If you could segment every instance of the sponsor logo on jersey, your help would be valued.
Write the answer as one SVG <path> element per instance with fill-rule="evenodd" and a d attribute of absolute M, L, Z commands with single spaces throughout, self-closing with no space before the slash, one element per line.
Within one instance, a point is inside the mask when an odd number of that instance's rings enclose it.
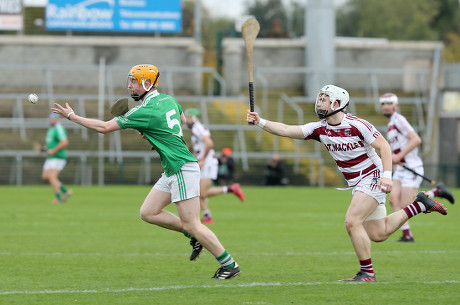
<path fill-rule="evenodd" d="M 328 144 L 325 144 L 326 147 L 328 151 L 349 151 L 354 150 L 361 147 L 364 147 L 364 144 L 360 141 L 356 142 L 350 143 Z"/>

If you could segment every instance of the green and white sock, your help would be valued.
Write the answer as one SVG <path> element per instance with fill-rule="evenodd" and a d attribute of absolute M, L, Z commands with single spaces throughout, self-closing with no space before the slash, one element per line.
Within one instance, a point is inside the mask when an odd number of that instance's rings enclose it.
<path fill-rule="evenodd" d="M 60 201 L 62 201 L 61 195 L 58 191 L 56 194 L 55 192 L 55 197 Z"/>
<path fill-rule="evenodd" d="M 188 238 L 192 238 L 192 236 L 188 233 L 185 231 L 183 232 L 184 236 L 186 236 Z"/>
<path fill-rule="evenodd" d="M 223 254 L 216 258 L 219 264 L 224 268 L 234 268 L 236 264 L 236 263 L 230 254 L 229 254 L 226 249 L 223 253 Z"/>
<path fill-rule="evenodd" d="M 68 190 L 67 189 L 64 185 L 65 184 L 61 184 L 60 187 L 60 191 L 61 189 L 62 193 L 65 193 L 63 194 L 67 193 Z"/>

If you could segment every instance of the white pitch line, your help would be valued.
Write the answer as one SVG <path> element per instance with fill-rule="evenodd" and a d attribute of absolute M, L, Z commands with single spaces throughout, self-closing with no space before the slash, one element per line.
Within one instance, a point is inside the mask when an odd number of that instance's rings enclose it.
<path fill-rule="evenodd" d="M 145 252 L 141 253 L 118 253 L 78 252 L 67 253 L 63 252 L 14 252 L 4 251 L 0 252 L 0 256 L 16 256 L 20 255 L 25 256 L 63 256 L 61 257 L 69 256 L 73 257 L 77 256 L 99 256 L 104 257 L 108 256 L 113 257 L 155 257 L 153 256 L 181 257 L 186 256 L 186 254 L 161 252 L 153 252 L 149 253 Z M 340 255 L 355 255 L 355 251 L 328 251 L 330 252 L 317 251 L 315 252 L 271 252 L 257 252 L 240 254 L 236 253 L 233 255 L 256 256 L 317 256 Z M 460 253 L 460 250 L 403 250 L 405 251 L 396 250 L 394 251 L 373 251 L 373 254 L 383 254 L 387 255 L 392 254 L 406 254 L 410 253 L 421 254 L 447 254 Z"/>
<path fill-rule="evenodd" d="M 176 290 L 193 289 L 236 288 L 267 287 L 272 287 L 276 286 L 280 287 L 293 286 L 312 286 L 335 285 L 348 285 L 363 284 L 361 283 L 345 283 L 337 281 L 338 282 L 330 282 L 282 283 L 259 283 L 237 284 L 230 284 L 226 285 L 222 284 L 212 285 L 181 285 L 157 287 L 152 287 L 138 288 L 132 287 L 121 289 L 112 289 L 108 288 L 104 289 L 74 290 L 55 290 L 21 291 L 8 291 L 0 292 L 0 295 L 20 295 L 43 294 L 79 294 L 102 293 L 115 293 L 153 291 Z M 449 281 L 416 281 L 404 282 L 400 281 L 396 282 L 376 282 L 369 285 L 395 284 L 434 284 L 438 285 L 451 284 L 460 284 L 460 281 L 453 280 Z"/>

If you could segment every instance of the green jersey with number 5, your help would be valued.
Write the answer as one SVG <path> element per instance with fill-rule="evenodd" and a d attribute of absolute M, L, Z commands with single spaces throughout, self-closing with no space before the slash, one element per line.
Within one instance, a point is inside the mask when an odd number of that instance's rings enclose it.
<path fill-rule="evenodd" d="M 131 128 L 143 133 L 149 142 L 156 150 L 160 156 L 162 165 L 168 177 L 176 173 L 186 162 L 198 162 L 193 155 L 188 149 L 183 136 L 180 117 L 182 110 L 176 99 L 168 95 L 159 93 L 155 91 L 146 96 L 141 104 L 129 110 L 126 114 L 116 117 L 115 120 L 122 129 Z"/>

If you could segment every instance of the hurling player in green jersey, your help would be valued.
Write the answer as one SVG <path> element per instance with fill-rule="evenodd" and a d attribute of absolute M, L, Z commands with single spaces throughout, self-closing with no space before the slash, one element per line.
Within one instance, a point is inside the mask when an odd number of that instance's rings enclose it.
<path fill-rule="evenodd" d="M 216 272 L 213 277 L 217 279 L 229 279 L 240 274 L 240 268 L 231 255 L 227 252 L 213 232 L 200 222 L 200 169 L 196 159 L 189 151 L 183 137 L 181 125 L 185 122 L 185 117 L 180 106 L 175 98 L 158 92 L 156 88 L 159 80 L 159 71 L 155 66 L 147 64 L 133 66 L 128 75 L 127 86 L 130 96 L 140 104 L 124 114 L 108 121 L 104 121 L 82 117 L 77 115 L 67 102 L 64 107 L 56 103 L 52 111 L 68 119 L 85 127 L 104 134 L 122 129 L 130 128 L 138 130 L 147 141 L 153 146 L 160 156 L 161 163 L 165 171 L 146 197 L 139 212 L 143 221 L 171 230 L 179 232 L 190 238 L 190 243 L 193 249 L 189 260 L 196 260 L 202 251 L 203 247 L 215 256 L 221 267 Z M 172 202 L 176 204 L 179 217 L 163 209 Z"/>
<path fill-rule="evenodd" d="M 65 128 L 59 122 L 59 115 L 50 112 L 49 118 L 50 126 L 47 132 L 46 139 L 46 148 L 44 148 L 43 153 L 46 153 L 47 157 L 42 170 L 42 179 L 48 182 L 53 189 L 55 196 L 52 201 L 53 204 L 64 203 L 73 191 L 67 189 L 65 185 L 59 180 L 59 174 L 64 168 L 67 162 L 67 157 L 66 148 L 69 144 Z"/>

